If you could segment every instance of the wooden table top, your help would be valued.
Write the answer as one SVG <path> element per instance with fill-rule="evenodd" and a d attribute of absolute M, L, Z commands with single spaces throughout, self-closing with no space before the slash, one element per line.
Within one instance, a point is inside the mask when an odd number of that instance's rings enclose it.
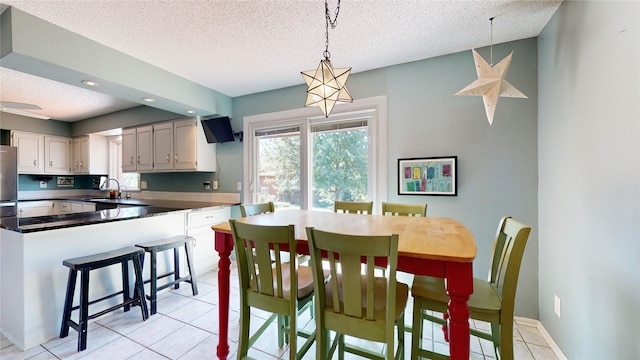
<path fill-rule="evenodd" d="M 399 256 L 456 262 L 472 262 L 476 256 L 476 244 L 473 236 L 467 228 L 456 220 L 449 218 L 363 215 L 316 211 L 296 210 L 283 210 L 270 213 L 238 219 L 239 222 L 260 225 L 295 225 L 296 240 L 307 241 L 306 226 L 312 226 L 320 230 L 341 233 L 364 235 L 378 235 L 399 234 Z M 230 233 L 230 224 L 226 222 L 211 227 L 215 232 Z"/>

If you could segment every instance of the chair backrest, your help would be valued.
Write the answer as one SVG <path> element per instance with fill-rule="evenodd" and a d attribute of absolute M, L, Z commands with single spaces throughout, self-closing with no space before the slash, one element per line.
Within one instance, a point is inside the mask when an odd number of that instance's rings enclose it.
<path fill-rule="evenodd" d="M 372 214 L 373 206 L 373 202 L 361 202 L 339 201 L 334 201 L 334 212 L 354 213 L 359 214 Z"/>
<path fill-rule="evenodd" d="M 253 225 L 241 223 L 231 218 L 230 222 L 237 259 L 237 264 L 240 283 L 240 294 L 249 306 L 255 307 L 272 312 L 283 313 L 283 308 L 290 307 L 290 314 L 295 314 L 297 295 L 297 262 L 293 261 L 293 265 L 284 267 L 289 269 L 288 273 L 283 273 L 283 262 L 280 255 L 280 250 L 287 250 L 295 254 L 296 248 L 294 225 L 276 226 Z M 283 286 L 283 282 L 286 277 L 290 283 L 290 286 Z M 270 251 L 272 247 L 275 251 L 273 259 Z"/>
<path fill-rule="evenodd" d="M 393 341 L 394 333 L 396 297 L 396 273 L 398 249 L 398 235 L 378 236 L 369 236 L 351 235 L 327 232 L 309 227 L 306 228 L 314 275 L 314 289 L 316 296 L 316 319 L 321 328 L 329 329 L 344 334 L 391 344 L 391 355 L 394 350 Z M 388 265 L 386 278 L 374 277 L 375 259 L 384 259 Z M 323 260 L 322 255 L 325 251 L 330 271 L 330 277 L 326 286 L 323 282 Z"/>
<path fill-rule="evenodd" d="M 262 203 L 249 205 L 240 205 L 241 216 L 244 217 L 256 215 L 266 213 L 271 213 L 275 211 L 273 202 Z"/>
<path fill-rule="evenodd" d="M 427 203 L 423 204 L 410 204 L 390 203 L 382 202 L 382 215 L 401 216 L 418 216 L 425 217 L 427 210 Z"/>
<path fill-rule="evenodd" d="M 497 230 L 493 249 L 488 281 L 495 286 L 502 298 L 502 312 L 513 312 L 516 291 L 520 268 L 525 248 L 531 229 L 532 228 L 510 217 L 506 216 L 501 219 Z"/>

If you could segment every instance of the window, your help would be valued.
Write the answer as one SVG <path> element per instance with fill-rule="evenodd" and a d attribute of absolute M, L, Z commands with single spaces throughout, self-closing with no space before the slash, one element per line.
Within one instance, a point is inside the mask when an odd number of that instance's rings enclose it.
<path fill-rule="evenodd" d="M 117 179 L 121 186 L 121 191 L 127 190 L 128 191 L 136 191 L 140 189 L 139 183 L 140 183 L 140 173 L 123 173 L 122 168 L 122 139 L 120 135 L 109 139 L 109 172 L 108 177 Z"/>
<path fill-rule="evenodd" d="M 386 96 L 353 102 L 336 107 L 330 117 L 317 116 L 317 109 L 310 108 L 246 117 L 244 132 L 250 136 L 244 140 L 244 151 L 246 168 L 244 202 L 253 203 L 273 201 L 278 209 L 288 208 L 332 211 L 334 200 L 351 201 L 375 201 L 386 197 Z"/>

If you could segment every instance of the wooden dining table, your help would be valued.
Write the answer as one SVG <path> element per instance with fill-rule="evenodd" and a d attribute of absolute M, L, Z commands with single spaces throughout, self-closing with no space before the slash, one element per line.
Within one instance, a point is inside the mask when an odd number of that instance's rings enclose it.
<path fill-rule="evenodd" d="M 378 235 L 399 234 L 398 261 L 397 270 L 419 275 L 427 275 L 445 278 L 449 297 L 447 334 L 451 359 L 468 359 L 470 354 L 469 311 L 467 304 L 470 295 L 473 291 L 473 274 L 472 263 L 476 255 L 476 245 L 473 235 L 463 224 L 451 218 L 366 215 L 300 210 L 284 210 L 275 212 L 242 218 L 237 222 L 260 225 L 294 225 L 298 253 L 308 253 L 306 226 L 332 232 L 362 235 Z M 219 342 L 217 348 L 218 359 L 226 359 L 229 353 L 228 335 L 230 276 L 230 256 L 233 249 L 233 241 L 229 222 L 211 226 L 215 236 L 215 249 L 219 254 L 218 288 L 219 294 Z"/>

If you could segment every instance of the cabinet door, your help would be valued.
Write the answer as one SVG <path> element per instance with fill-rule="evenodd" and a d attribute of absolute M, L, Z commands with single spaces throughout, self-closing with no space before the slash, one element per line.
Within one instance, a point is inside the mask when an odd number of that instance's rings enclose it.
<path fill-rule="evenodd" d="M 89 173 L 89 137 L 81 137 L 79 138 L 75 138 L 73 144 L 73 167 L 75 173 Z"/>
<path fill-rule="evenodd" d="M 136 129 L 135 128 L 131 129 L 124 129 L 122 133 L 122 168 L 123 172 L 135 172 L 137 169 L 137 157 L 136 134 Z"/>
<path fill-rule="evenodd" d="M 144 127 L 140 127 L 136 129 L 137 161 L 136 159 L 137 167 L 137 171 L 149 171 L 153 170 L 153 126 L 146 126 Z"/>
<path fill-rule="evenodd" d="M 18 208 L 19 208 L 18 213 L 19 217 L 26 217 L 47 216 L 51 214 L 53 207 L 53 201 L 31 201 L 29 202 L 19 202 Z"/>
<path fill-rule="evenodd" d="M 61 174 L 69 174 L 71 171 L 70 161 L 71 157 L 71 139 L 63 137 L 44 136 L 45 148 L 45 158 L 44 171 L 48 173 Z"/>
<path fill-rule="evenodd" d="M 161 123 L 153 126 L 154 147 L 154 171 L 163 170 L 172 170 L 174 163 L 173 134 L 173 123 Z"/>
<path fill-rule="evenodd" d="M 37 174 L 44 172 L 44 136 L 42 135 L 26 133 L 12 132 L 12 145 L 17 147 L 18 167 L 18 173 Z"/>
<path fill-rule="evenodd" d="M 177 170 L 197 170 L 197 126 L 196 119 L 187 119 L 189 120 L 174 121 L 174 129 L 175 157 L 174 168 Z"/>

